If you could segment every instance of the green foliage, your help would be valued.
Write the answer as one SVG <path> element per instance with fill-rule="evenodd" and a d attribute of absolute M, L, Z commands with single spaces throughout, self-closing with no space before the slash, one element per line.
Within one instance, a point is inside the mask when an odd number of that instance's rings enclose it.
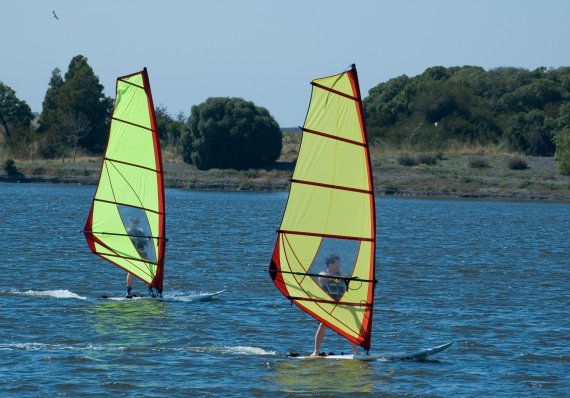
<path fill-rule="evenodd" d="M 512 170 L 524 170 L 528 169 L 528 164 L 526 160 L 526 159 L 520 157 L 517 157 L 509 159 L 508 164 L 508 168 Z"/>
<path fill-rule="evenodd" d="M 264 167 L 273 163 L 279 156 L 282 144 L 282 133 L 277 123 L 265 108 L 255 106 L 252 102 L 237 98 L 208 98 L 204 103 L 193 107 L 182 140 L 182 156 L 185 161 L 194 163 L 199 169 L 224 168 L 244 169 Z"/>
<path fill-rule="evenodd" d="M 4 163 L 4 169 L 7 175 L 11 177 L 17 177 L 22 175 L 19 171 L 15 165 L 15 161 L 12 159 L 7 159 Z"/>
<path fill-rule="evenodd" d="M 490 166 L 489 162 L 488 161 L 485 157 L 476 157 L 469 160 L 469 167 L 472 168 L 482 169 L 483 168 L 489 168 Z"/>
<path fill-rule="evenodd" d="M 398 157 L 398 163 L 403 166 L 415 166 L 418 164 L 418 160 L 415 157 L 408 154 L 403 154 Z"/>
<path fill-rule="evenodd" d="M 416 77 L 401 76 L 372 88 L 363 103 L 370 137 L 379 139 L 385 144 L 401 148 L 420 150 L 440 150 L 459 143 L 474 145 L 487 145 L 502 144 L 513 150 L 536 156 L 551 156 L 555 149 L 553 134 L 558 129 L 570 127 L 570 67 L 554 69 L 538 68 L 532 71 L 519 68 L 498 68 L 487 71 L 479 67 L 469 66 L 448 68 L 435 65 Z"/>
<path fill-rule="evenodd" d="M 530 112 L 517 114 L 512 117 L 506 132 L 506 136 L 510 148 L 514 150 L 523 152 L 528 155 L 539 156 L 552 156 L 555 150 L 555 146 L 553 138 L 553 129 L 547 123 L 544 113 L 538 110 L 531 110 Z"/>
<path fill-rule="evenodd" d="M 40 152 L 45 157 L 61 156 L 70 148 L 80 147 L 92 153 L 101 153 L 105 146 L 108 129 L 108 121 L 112 107 L 112 100 L 104 96 L 103 87 L 84 56 L 78 55 L 71 60 L 68 70 L 63 79 L 58 68 L 53 71 L 43 103 L 43 108 L 40 118 L 40 132 L 42 136 Z"/>
<path fill-rule="evenodd" d="M 185 127 L 185 123 L 186 119 L 185 115 L 181 112 L 174 118 L 167 112 L 167 108 L 163 106 L 160 106 L 155 109 L 155 113 L 157 122 L 157 130 L 161 141 L 162 147 L 170 146 L 175 147 L 180 147 L 181 141 Z"/>
<path fill-rule="evenodd" d="M 555 136 L 556 146 L 556 150 L 555 157 L 557 164 L 558 169 L 561 174 L 566 175 L 570 175 L 570 128 L 566 128 L 557 132 Z"/>
<path fill-rule="evenodd" d="M 0 127 L 3 129 L 6 139 L 10 140 L 12 137 L 12 129 L 20 127 L 27 129 L 29 129 L 33 116 L 32 111 L 25 101 L 19 100 L 16 95 L 16 92 L 10 87 L 1 82 L 0 83 Z"/>

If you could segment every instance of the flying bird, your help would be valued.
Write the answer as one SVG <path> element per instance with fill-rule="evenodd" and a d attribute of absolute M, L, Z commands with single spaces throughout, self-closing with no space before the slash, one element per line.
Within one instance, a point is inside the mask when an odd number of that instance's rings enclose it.
<path fill-rule="evenodd" d="M 57 15 L 54 10 L 52 12 L 55 19 L 59 20 L 58 16 Z"/>

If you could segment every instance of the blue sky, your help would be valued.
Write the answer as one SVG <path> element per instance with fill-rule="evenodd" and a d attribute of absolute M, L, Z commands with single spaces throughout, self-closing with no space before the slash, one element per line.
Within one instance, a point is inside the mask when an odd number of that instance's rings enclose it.
<path fill-rule="evenodd" d="M 191 107 L 213 96 L 240 97 L 267 108 L 283 128 L 303 124 L 309 98 L 311 79 L 342 72 L 352 63 L 356 63 L 363 95 L 376 85 L 403 74 L 414 76 L 435 65 L 452 66 L 475 65 L 488 69 L 501 66 L 512 66 L 525 68 L 570 66 L 570 22 L 570 1 L 560 0 L 282 0 L 171 0 L 102 0 L 90 1 L 68 0 L 18 0 L 2 2 L 0 31 L 1 45 L 0 80 L 14 89 L 20 99 L 25 100 L 35 112 L 39 113 L 52 70 L 58 67 L 65 73 L 72 57 L 79 54 L 86 56 L 109 96 L 114 97 L 115 80 L 119 76 L 148 67 L 155 105 L 164 105 L 173 116 L 181 111 L 188 115 Z M 60 20 L 52 17 L 54 9 Z"/>

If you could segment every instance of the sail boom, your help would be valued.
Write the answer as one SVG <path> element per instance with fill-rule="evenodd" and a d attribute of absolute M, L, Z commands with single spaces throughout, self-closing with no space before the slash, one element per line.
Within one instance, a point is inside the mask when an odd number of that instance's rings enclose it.
<path fill-rule="evenodd" d="M 346 277 L 327 275 L 310 273 L 302 272 L 294 272 L 281 270 L 278 272 L 285 274 L 289 274 L 303 276 L 309 276 L 323 278 L 327 278 L 339 280 L 343 280 L 347 282 L 354 281 L 358 282 L 371 283 L 375 283 L 379 282 L 376 279 L 372 280 L 362 279 L 358 277 Z"/>
<path fill-rule="evenodd" d="M 124 233 L 113 233 L 109 232 L 89 231 L 85 231 L 84 229 L 83 233 L 85 234 L 100 235 L 123 236 L 131 236 L 131 235 Z M 151 239 L 163 239 L 167 241 L 168 239 L 164 237 L 146 235 L 137 235 L 136 237 L 140 238 Z"/>

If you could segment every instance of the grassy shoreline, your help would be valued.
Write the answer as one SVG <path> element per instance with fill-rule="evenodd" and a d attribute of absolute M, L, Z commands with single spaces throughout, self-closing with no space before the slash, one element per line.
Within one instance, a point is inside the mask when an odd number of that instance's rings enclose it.
<path fill-rule="evenodd" d="M 410 197 L 439 198 L 502 199 L 524 201 L 529 200 L 570 202 L 570 176 L 562 176 L 557 173 L 554 158 L 524 157 L 529 167 L 524 170 L 511 170 L 507 163 L 516 155 L 481 150 L 468 152 L 454 151 L 438 155 L 437 163 L 429 165 L 422 163 L 411 166 L 401 165 L 402 156 L 421 157 L 420 153 L 384 150 L 372 147 L 371 153 L 375 190 L 378 195 Z M 200 190 L 229 191 L 288 191 L 298 142 L 285 142 L 282 157 L 271 168 L 240 171 L 215 169 L 204 171 L 197 170 L 195 166 L 185 164 L 175 156 L 167 153 L 164 157 L 165 187 Z M 9 177 L 0 169 L 0 182 L 31 182 L 96 184 L 101 166 L 101 157 L 80 157 L 74 163 L 71 159 L 59 160 L 16 160 L 16 166 L 23 176 Z M 483 161 L 485 167 L 473 167 L 473 159 Z"/>

